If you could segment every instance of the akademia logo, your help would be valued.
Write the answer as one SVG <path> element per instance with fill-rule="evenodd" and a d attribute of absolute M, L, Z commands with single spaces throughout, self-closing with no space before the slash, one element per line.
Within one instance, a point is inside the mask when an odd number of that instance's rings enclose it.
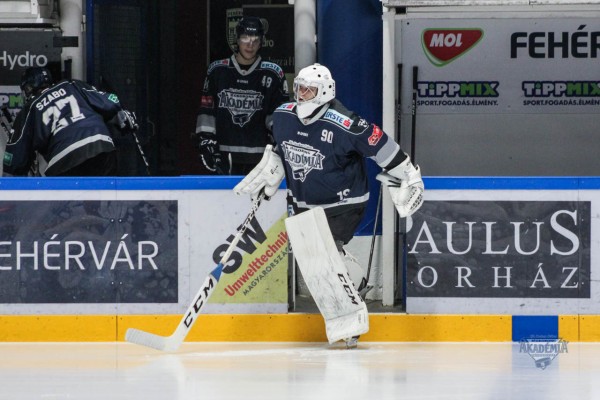
<path fill-rule="evenodd" d="M 426 55 L 430 62 L 436 66 L 443 66 L 453 61 L 464 54 L 476 45 L 482 39 L 484 35 L 482 30 L 478 28 L 449 28 L 441 29 L 427 29 L 422 32 L 422 46 Z"/>

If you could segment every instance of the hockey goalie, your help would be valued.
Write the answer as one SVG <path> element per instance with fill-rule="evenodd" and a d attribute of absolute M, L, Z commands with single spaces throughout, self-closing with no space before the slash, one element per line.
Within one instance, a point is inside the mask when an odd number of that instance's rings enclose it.
<path fill-rule="evenodd" d="M 288 199 L 295 215 L 285 219 L 288 236 L 304 280 L 325 320 L 328 343 L 344 340 L 348 348 L 356 347 L 360 336 L 368 331 L 369 325 L 367 308 L 363 297 L 370 288 L 366 278 L 366 272 L 343 247 L 351 240 L 364 215 L 369 197 L 366 158 L 373 159 L 383 170 L 376 178 L 387 186 L 399 215 L 404 218 L 417 211 L 423 203 L 424 187 L 419 167 L 412 164 L 410 159 L 395 141 L 378 127 L 345 108 L 335 97 L 335 82 L 326 66 L 315 64 L 301 70 L 294 80 L 294 102 L 282 104 L 273 114 L 273 133 L 276 146 L 267 146 L 261 161 L 233 190 L 238 194 L 249 194 L 255 198 L 263 189 L 266 196 L 272 196 L 285 177 Z"/>

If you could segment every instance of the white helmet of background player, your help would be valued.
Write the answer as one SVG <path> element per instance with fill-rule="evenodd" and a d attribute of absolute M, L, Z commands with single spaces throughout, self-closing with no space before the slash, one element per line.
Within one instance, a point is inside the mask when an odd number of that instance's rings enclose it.
<path fill-rule="evenodd" d="M 294 97 L 297 103 L 297 114 L 299 118 L 307 118 L 314 114 L 317 109 L 328 103 L 335 98 L 335 83 L 328 68 L 317 63 L 300 70 L 294 81 Z"/>

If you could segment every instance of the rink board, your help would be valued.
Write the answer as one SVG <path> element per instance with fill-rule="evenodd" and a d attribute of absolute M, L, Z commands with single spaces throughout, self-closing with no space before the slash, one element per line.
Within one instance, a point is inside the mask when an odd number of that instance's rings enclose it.
<path fill-rule="evenodd" d="M 425 204 L 408 222 L 406 283 L 407 312 L 418 314 L 448 314 L 571 315 L 600 313 L 600 291 L 593 278 L 598 270 L 600 229 L 598 211 L 600 204 L 599 178 L 549 177 L 525 178 L 514 177 L 476 178 L 455 178 L 426 178 Z"/>
<path fill-rule="evenodd" d="M 0 314 L 17 315 L 36 315 L 181 314 L 186 310 L 201 284 L 220 260 L 251 208 L 250 196 L 237 196 L 231 190 L 240 177 L 196 177 L 171 178 L 0 178 Z M 264 202 L 224 266 L 219 284 L 205 310 L 210 313 L 281 313 L 287 311 L 287 237 L 283 221 L 287 213 L 284 194 L 282 190 L 269 201 Z"/>
<path fill-rule="evenodd" d="M 123 341 L 126 329 L 133 327 L 165 335 L 172 333 L 200 283 L 213 265 L 214 252 L 225 244 L 249 210 L 249 199 L 233 196 L 230 190 L 239 178 L 184 177 L 179 178 L 57 179 L 0 179 L 2 217 L 13 214 L 12 225 L 28 217 L 23 212 L 12 214 L 15 203 L 38 201 L 40 210 L 54 202 L 82 202 L 86 207 L 72 207 L 69 212 L 86 210 L 86 218 L 107 216 L 102 213 L 116 210 L 124 213 L 108 223 L 119 223 L 120 216 L 124 222 L 128 214 L 166 215 L 146 223 L 141 231 L 113 231 L 115 243 L 145 234 L 144 241 L 154 241 L 159 248 L 160 223 L 170 224 L 177 220 L 176 242 L 167 237 L 165 246 L 177 243 L 177 263 L 177 297 L 164 303 L 157 301 L 131 302 L 126 291 L 114 289 L 123 301 L 106 302 L 106 297 L 82 296 L 83 302 L 31 302 L 34 291 L 16 291 L 15 301 L 4 301 L 0 306 L 0 341 Z M 574 297 L 563 296 L 559 290 L 551 297 L 466 297 L 448 296 L 455 288 L 443 287 L 422 297 L 408 296 L 408 313 L 372 313 L 370 317 L 371 330 L 363 339 L 371 341 L 509 341 L 528 336 L 557 337 L 573 341 L 600 341 L 600 310 L 594 306 L 598 297 L 597 288 L 593 286 L 598 247 L 597 206 L 599 200 L 600 180 L 596 178 L 498 178 L 425 178 L 427 203 L 448 205 L 454 202 L 549 202 L 564 201 L 589 206 L 589 237 L 585 238 L 590 264 L 586 282 L 593 285 Z M 326 341 L 323 322 L 319 314 L 287 313 L 287 286 L 274 279 L 266 292 L 281 292 L 277 302 L 261 301 L 260 297 L 246 304 L 238 302 L 210 304 L 188 337 L 188 341 Z M 68 235 L 71 224 L 41 230 L 35 225 L 31 232 L 43 232 L 37 247 L 45 252 L 36 268 L 25 269 L 32 250 L 22 250 L 20 269 L 10 264 L 6 244 L 0 246 L 0 272 L 5 284 L 18 275 L 20 285 L 39 284 L 40 279 L 30 280 L 33 272 L 55 273 L 61 278 L 56 280 L 66 291 L 85 279 L 71 279 L 70 273 L 78 270 L 75 255 L 70 270 L 59 269 L 52 242 L 88 242 Z M 282 190 L 259 214 L 260 230 L 264 232 L 263 248 L 254 246 L 261 256 L 267 254 L 275 240 L 282 237 L 275 227 L 285 214 L 285 201 Z M 118 261 L 109 275 L 117 286 L 135 287 L 126 273 L 117 273 L 120 267 Z M 431 237 L 419 236 L 414 256 L 426 246 L 435 243 L 437 238 L 433 232 Z M 96 247 L 95 272 L 100 271 L 104 245 Z M 134 277 L 142 279 L 153 269 L 144 264 Z M 232 291 L 238 280 L 224 281 L 222 297 L 226 297 L 226 286 Z M 259 261 L 257 255 L 248 259 L 241 255 L 245 267 Z M 168 282 L 149 286 L 147 291 L 169 288 Z M 124 252 L 112 259 L 128 264 Z M 146 207 L 130 207 L 132 201 L 145 202 Z M 574 239 L 565 228 L 558 237 Z M 141 260 L 146 263 L 152 257 L 147 249 Z M 102 287 L 102 275 L 95 275 L 97 286 Z M 177 213 L 174 219 L 173 202 L 177 203 Z M 492 242 L 490 249 L 503 249 Z M 108 206 L 125 202 L 122 208 Z M 273 241 L 266 240 L 272 228 Z M 142 247 L 122 245 L 134 250 Z M 500 221 L 482 218 L 489 223 Z M 522 252 L 531 250 L 524 244 Z M 1 295 L 7 297 L 6 286 Z M 583 261 L 584 253 L 576 256 Z M 0 224 L 10 220 L 3 217 Z"/>
<path fill-rule="evenodd" d="M 384 342 L 502 342 L 519 341 L 530 337 L 546 339 L 560 338 L 567 341 L 600 342 L 600 315 L 538 316 L 478 315 L 419 315 L 371 313 L 370 318 L 370 331 L 361 337 L 363 341 Z M 132 327 L 167 336 L 171 334 L 179 322 L 180 316 L 171 315 L 137 316 L 96 315 L 75 316 L 0 316 L 0 342 L 100 342 L 123 341 L 127 329 Z M 185 340 L 192 342 L 223 342 L 234 341 L 267 342 L 327 342 L 323 318 L 317 314 L 291 313 L 287 314 L 243 314 L 228 315 L 218 314 L 202 315 Z"/>

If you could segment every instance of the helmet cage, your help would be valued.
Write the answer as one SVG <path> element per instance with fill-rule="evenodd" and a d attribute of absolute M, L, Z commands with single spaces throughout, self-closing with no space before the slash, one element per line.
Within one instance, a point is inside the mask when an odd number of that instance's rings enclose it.
<path fill-rule="evenodd" d="M 298 103 L 310 101 L 315 98 L 317 98 L 319 93 L 323 91 L 323 85 L 319 83 L 316 84 L 311 82 L 307 82 L 302 79 L 295 79 L 293 84 L 294 98 Z M 309 91 L 312 95 L 311 99 L 306 99 L 304 95 Z"/>

